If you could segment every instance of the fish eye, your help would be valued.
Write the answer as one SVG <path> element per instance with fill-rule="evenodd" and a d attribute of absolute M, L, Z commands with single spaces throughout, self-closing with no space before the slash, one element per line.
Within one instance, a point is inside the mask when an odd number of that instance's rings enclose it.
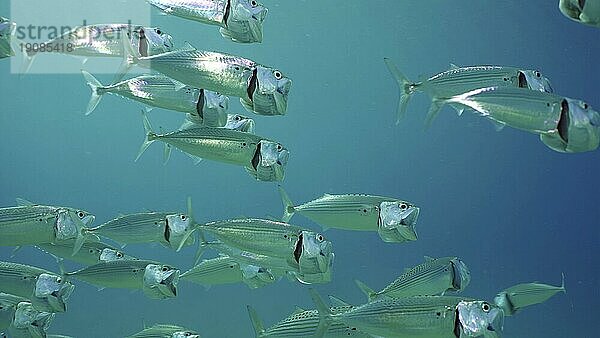
<path fill-rule="evenodd" d="M 536 77 L 540 78 L 541 77 L 541 73 L 539 71 L 535 71 L 535 73 Z"/>
<path fill-rule="evenodd" d="M 482 310 L 487 313 L 488 312 L 489 312 L 491 308 L 489 304 L 487 303 L 483 303 L 482 306 Z"/>
<path fill-rule="evenodd" d="M 241 116 L 237 115 L 238 116 L 235 116 L 234 120 L 236 121 L 240 121 L 241 120 Z"/>
<path fill-rule="evenodd" d="M 258 6 L 258 2 L 256 0 L 252 0 L 251 2 L 251 6 L 254 7 Z"/>
<path fill-rule="evenodd" d="M 163 272 L 165 272 L 169 270 L 170 269 L 166 266 L 163 266 L 162 269 Z"/>
<path fill-rule="evenodd" d="M 277 147 L 277 151 L 282 151 L 283 150 L 283 146 L 280 144 L 278 144 Z"/>
<path fill-rule="evenodd" d="M 124 255 L 120 252 L 117 252 L 116 255 L 118 258 L 122 258 L 123 256 Z"/>
<path fill-rule="evenodd" d="M 162 33 L 162 31 L 158 28 L 155 30 L 157 34 L 161 35 Z"/>
<path fill-rule="evenodd" d="M 406 210 L 408 207 L 408 205 L 404 203 L 400 203 L 399 206 L 400 209 L 402 210 Z"/>
<path fill-rule="evenodd" d="M 83 211 L 78 211 L 77 216 L 80 218 L 84 218 L 85 214 Z"/>
<path fill-rule="evenodd" d="M 324 241 L 324 237 L 320 234 L 317 235 L 317 239 L 319 242 L 323 242 Z"/>
<path fill-rule="evenodd" d="M 59 277 L 57 277 L 56 281 L 57 283 L 61 283 L 62 281 L 63 280 Z"/>
<path fill-rule="evenodd" d="M 187 218 L 187 216 L 185 215 L 181 215 L 180 217 L 182 221 L 185 221 Z"/>
<path fill-rule="evenodd" d="M 283 78 L 283 74 L 280 71 L 276 70 L 273 73 L 274 77 L 278 80 L 282 79 Z"/>
<path fill-rule="evenodd" d="M 589 107 L 587 103 L 583 102 L 582 105 L 583 109 L 586 109 L 586 111 Z"/>

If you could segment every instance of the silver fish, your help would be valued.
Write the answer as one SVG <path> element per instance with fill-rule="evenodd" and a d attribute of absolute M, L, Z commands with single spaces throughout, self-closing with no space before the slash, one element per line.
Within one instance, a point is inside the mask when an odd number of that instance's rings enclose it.
<path fill-rule="evenodd" d="M 494 305 L 486 302 L 457 297 L 439 296 L 423 296 L 389 299 L 382 299 L 357 306 L 345 312 L 334 314 L 323 302 L 317 293 L 311 290 L 311 295 L 317 306 L 322 321 L 315 336 L 321 337 L 331 322 L 340 322 L 353 326 L 362 331 L 376 336 L 393 337 L 428 337 L 445 338 L 468 337 L 498 337 L 503 328 L 503 310 Z"/>
<path fill-rule="evenodd" d="M 264 285 L 258 281 L 274 282 L 275 278 L 268 270 L 257 266 L 237 263 L 238 261 L 228 256 L 221 256 L 216 258 L 204 260 L 192 268 L 181 275 L 181 279 L 200 284 L 206 286 L 238 283 L 244 282 L 251 288 L 256 288 Z"/>
<path fill-rule="evenodd" d="M 156 27 L 143 27 L 138 25 L 118 24 L 101 24 L 76 27 L 70 31 L 43 44 L 46 46 L 72 46 L 63 53 L 70 55 L 88 57 L 124 57 L 124 52 L 123 41 L 127 41 L 129 48 L 135 48 L 139 55 L 147 56 L 159 54 L 173 50 L 173 44 L 171 36 L 160 29 Z M 27 52 L 27 59 L 24 65 L 23 72 L 27 72 L 38 52 L 34 50 Z"/>
<path fill-rule="evenodd" d="M 239 97 L 242 104 L 247 110 L 262 115 L 284 115 L 287 110 L 288 97 L 292 82 L 279 70 L 261 65 L 251 60 L 218 52 L 200 51 L 190 45 L 183 49 L 147 57 L 139 56 L 128 42 L 124 40 L 126 56 L 118 73 L 121 78 L 134 64 L 145 68 L 152 69 L 189 86 L 202 88 L 218 92 L 224 95 Z"/>
<path fill-rule="evenodd" d="M 295 206 L 283 188 L 279 187 L 279 191 L 284 205 L 283 221 L 288 221 L 296 212 L 320 224 L 324 229 L 333 228 L 361 231 L 377 231 L 382 239 L 387 242 L 396 242 L 413 241 L 417 239 L 415 228 L 420 209 L 413 204 L 409 202 L 387 197 L 358 194 L 352 194 L 334 195 L 326 194 L 321 197 L 303 204 Z"/>
<path fill-rule="evenodd" d="M 126 338 L 201 338 L 199 334 L 196 332 L 180 326 L 168 324 L 155 324 L 154 326 L 148 327 L 141 331 L 132 335 Z"/>
<path fill-rule="evenodd" d="M 31 266 L 16 263 L 4 262 L 0 262 L 0 290 L 7 293 L 26 298 L 40 311 L 53 312 L 62 312 L 66 311 L 66 302 L 73 291 L 74 285 L 60 276 L 46 270 Z"/>
<path fill-rule="evenodd" d="M 192 245 L 194 241 L 193 233 L 195 229 L 192 212 L 191 202 L 188 198 L 188 210 L 187 214 L 182 214 L 174 212 L 150 212 L 130 214 L 121 216 L 106 222 L 96 227 L 84 230 L 86 234 L 103 236 L 122 244 L 143 243 L 159 243 L 165 247 L 178 251 L 185 245 Z"/>
<path fill-rule="evenodd" d="M 91 89 L 92 93 L 87 109 L 86 116 L 93 112 L 105 94 L 115 95 L 140 102 L 149 106 L 191 114 L 189 118 L 209 126 L 218 126 L 212 124 L 224 123 L 229 104 L 229 98 L 216 92 L 190 87 L 162 75 L 144 75 L 119 82 L 115 84 L 106 86 L 101 83 L 89 72 L 81 71 Z"/>
<path fill-rule="evenodd" d="M 516 88 L 498 88 L 492 87 L 479 89 L 459 95 L 448 100 L 447 102 L 466 106 L 501 125 L 507 125 L 512 127 L 541 135 L 541 140 L 553 150 L 572 153 L 590 151 L 597 149 L 600 142 L 600 114 L 583 101 L 571 99 L 552 94 Z"/>
<path fill-rule="evenodd" d="M 398 83 L 401 90 L 398 108 L 398 115 L 397 124 L 405 114 L 408 102 L 412 95 L 416 92 L 421 91 L 426 93 L 433 99 L 425 123 L 429 125 L 449 98 L 480 88 L 491 87 L 511 87 L 526 88 L 537 91 L 552 92 L 552 88 L 548 79 L 536 70 L 524 70 L 512 67 L 486 66 L 459 67 L 452 65 L 450 70 L 435 75 L 421 82 L 411 82 L 389 59 L 384 58 L 386 65 Z M 453 106 L 461 115 L 464 108 Z"/>
<path fill-rule="evenodd" d="M 77 253 L 73 256 L 72 251 L 73 243 L 68 242 L 55 244 L 38 244 L 36 245 L 39 249 L 52 255 L 58 258 L 65 259 L 87 265 L 91 265 L 106 261 L 137 259 L 112 246 L 95 240 L 85 242 Z"/>
<path fill-rule="evenodd" d="M 308 310 L 298 309 L 293 313 L 272 326 L 266 329 L 263 323 L 256 311 L 250 306 L 246 306 L 255 331 L 255 338 L 279 338 L 296 337 L 300 338 L 309 337 L 316 331 L 319 324 L 319 315 L 317 310 Z M 340 322 L 333 322 L 324 333 L 324 337 L 333 338 L 353 337 L 364 338 L 372 338 L 373 336 L 360 331 L 356 327 L 350 326 Z M 336 314 L 345 312 L 353 308 L 350 304 L 330 307 L 331 313 Z"/>
<path fill-rule="evenodd" d="M 566 293 L 563 273 L 561 286 L 554 286 L 535 282 L 519 284 L 508 288 L 498 293 L 494 300 L 495 304 L 504 310 L 505 315 L 510 316 L 518 312 L 522 309 L 529 306 L 542 303 L 560 292 Z"/>
<path fill-rule="evenodd" d="M 177 286 L 179 278 L 179 270 L 163 264 L 145 260 L 119 260 L 121 261 L 102 262 L 82 269 L 77 271 L 65 273 L 65 276 L 78 279 L 100 287 L 117 288 L 136 289 L 143 290 L 146 296 L 153 299 L 162 299 L 175 297 L 177 293 Z"/>
<path fill-rule="evenodd" d="M 0 246 L 15 246 L 48 243 L 62 243 L 67 242 L 74 243 L 73 253 L 77 252 L 83 242 L 83 231 L 94 221 L 95 216 L 86 211 L 67 207 L 36 205 L 28 201 L 21 199 L 17 199 L 17 207 L 0 208 Z"/>
<path fill-rule="evenodd" d="M 16 28 L 16 23 L 11 22 L 10 20 L 2 17 L 0 17 L 0 59 L 7 58 L 15 55 L 15 50 L 13 47 L 15 44 L 14 38 L 15 39 L 14 35 Z"/>
<path fill-rule="evenodd" d="M 46 331 L 53 320 L 55 315 L 54 313 L 42 312 L 38 311 L 30 302 L 22 301 L 17 304 L 15 308 L 13 321 L 8 328 L 8 332 L 12 338 L 18 338 L 23 337 L 32 338 L 46 338 Z"/>
<path fill-rule="evenodd" d="M 289 152 L 280 144 L 276 142 L 267 140 L 261 140 L 257 147 L 257 151 L 253 157 L 251 166 L 246 166 L 245 168 L 248 173 L 259 181 L 282 181 L 285 177 L 285 171 L 289 157 Z"/>
<path fill-rule="evenodd" d="M 600 1 L 596 0 L 559 0 L 559 8 L 562 13 L 567 17 L 575 21 L 588 25 L 598 27 L 600 28 Z"/>
<path fill-rule="evenodd" d="M 398 298 L 415 296 L 438 295 L 443 294 L 447 291 L 462 291 L 469 285 L 471 277 L 469 270 L 462 260 L 456 257 L 452 257 L 434 258 L 426 257 L 425 262 L 409 269 L 382 290 L 376 292 L 358 280 L 355 281 L 359 287 L 367 296 L 370 302 L 371 301 L 386 297 L 393 298 Z"/>
<path fill-rule="evenodd" d="M 172 146 L 179 149 L 198 162 L 205 159 L 241 166 L 257 170 L 271 170 L 274 175 L 264 176 L 258 176 L 257 179 L 266 181 L 283 180 L 289 154 L 288 150 L 282 145 L 256 135 L 227 129 L 198 126 L 163 134 L 156 134 L 144 113 L 144 127 L 146 131 L 146 138 L 140 149 L 136 161 L 151 144 L 158 140 L 164 142 L 167 146 L 165 150 L 165 162 L 169 158 Z M 268 149 L 269 159 L 263 161 L 263 156 Z M 264 152 L 262 146 L 274 144 L 274 150 L 266 146 Z M 276 151 L 274 155 L 270 150 Z"/>
<path fill-rule="evenodd" d="M 254 0 L 147 0 L 147 2 L 164 12 L 166 14 L 172 15 L 199 22 L 206 24 L 220 26 L 222 36 L 236 42 L 247 43 L 262 42 L 263 36 L 263 22 L 266 16 L 268 10 L 261 4 Z"/>

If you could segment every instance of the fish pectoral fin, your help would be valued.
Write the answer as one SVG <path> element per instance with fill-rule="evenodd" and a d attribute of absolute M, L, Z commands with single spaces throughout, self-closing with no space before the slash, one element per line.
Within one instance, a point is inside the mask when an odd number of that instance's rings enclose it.
<path fill-rule="evenodd" d="M 425 129 L 428 129 L 431 125 L 433 121 L 437 116 L 439 112 L 445 103 L 445 100 L 433 99 L 425 120 Z"/>
<path fill-rule="evenodd" d="M 184 153 L 193 160 L 195 165 L 198 165 L 199 163 L 203 161 L 204 160 L 200 157 L 187 153 Z"/>
<path fill-rule="evenodd" d="M 490 119 L 489 119 L 492 124 L 497 132 L 503 130 L 506 125 L 505 123 L 496 120 Z"/>

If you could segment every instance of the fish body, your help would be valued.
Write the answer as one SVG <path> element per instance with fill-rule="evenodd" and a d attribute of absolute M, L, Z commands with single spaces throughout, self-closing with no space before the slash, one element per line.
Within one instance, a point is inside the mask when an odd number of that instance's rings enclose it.
<path fill-rule="evenodd" d="M 141 331 L 132 335 L 126 338 L 200 338 L 200 335 L 196 332 L 185 328 L 180 326 L 168 324 L 155 324 L 154 326 L 148 327 Z"/>
<path fill-rule="evenodd" d="M 125 254 L 119 249 L 99 241 L 89 241 L 84 243 L 79 251 L 74 256 L 72 253 L 73 243 L 68 242 L 56 244 L 40 244 L 36 245 L 39 249 L 56 257 L 73 261 L 86 265 L 93 265 L 105 261 L 137 259 L 136 258 Z"/>
<path fill-rule="evenodd" d="M 452 97 L 481 88 L 494 87 L 527 88 L 531 90 L 547 92 L 553 92 L 549 81 L 537 70 L 524 70 L 514 67 L 492 66 L 482 66 L 462 67 L 452 66 L 450 70 L 435 75 L 421 82 L 411 82 L 388 58 L 384 59 L 388 68 L 398 83 L 401 93 L 398 109 L 398 121 L 404 116 L 410 97 L 416 92 L 421 91 L 427 93 L 433 100 L 427 118 L 427 124 L 431 123 L 445 102 Z M 457 109 L 461 114 L 464 107 L 458 105 Z"/>
<path fill-rule="evenodd" d="M 237 219 L 207 223 L 199 226 L 200 231 L 210 234 L 225 244 L 242 250 L 273 257 L 292 260 L 294 255 L 302 229 L 299 227 L 285 223 L 268 220 L 251 218 Z"/>
<path fill-rule="evenodd" d="M 251 60 L 232 55 L 216 52 L 198 50 L 191 46 L 183 49 L 147 57 L 141 56 L 136 52 L 128 41 L 124 41 L 126 54 L 123 65 L 119 71 L 120 76 L 124 75 L 134 64 L 157 71 L 173 79 L 192 87 L 214 91 L 229 96 L 239 97 L 241 103 L 247 110 L 262 115 L 286 115 L 288 96 L 293 82 L 279 70 L 261 65 Z"/>
<path fill-rule="evenodd" d="M 274 275 L 267 269 L 252 265 L 244 264 L 233 258 L 228 256 L 222 256 L 211 259 L 204 260 L 194 267 L 181 275 L 182 279 L 186 280 L 206 286 L 239 283 L 244 282 L 251 288 L 258 288 L 276 280 Z"/>
<path fill-rule="evenodd" d="M 66 302 L 74 289 L 74 285 L 60 276 L 46 270 L 31 266 L 16 263 L 6 262 L 0 262 L 0 291 L 28 299 L 33 304 L 35 308 L 41 311 L 52 312 L 62 312 L 66 311 Z"/>
<path fill-rule="evenodd" d="M 171 298 L 176 296 L 176 288 L 179 278 L 179 270 L 172 267 L 151 261 L 141 260 L 122 260 L 118 261 L 103 262 L 72 272 L 66 273 L 65 276 L 78 279 L 100 287 L 134 289 L 143 290 L 148 297 L 157 299 L 166 298 Z"/>
<path fill-rule="evenodd" d="M 506 289 L 500 292 L 494 299 L 495 304 L 503 309 L 506 315 L 510 316 L 518 312 L 522 309 L 529 306 L 542 303 L 560 292 L 566 293 L 564 282 L 564 274 L 561 286 L 555 286 L 536 282 L 519 284 Z"/>
<path fill-rule="evenodd" d="M 279 338 L 295 337 L 302 338 L 312 336 L 317 330 L 319 323 L 319 315 L 317 310 L 299 310 L 268 328 L 264 328 L 262 322 L 253 308 L 248 305 L 248 311 L 255 330 L 255 336 L 258 338 L 268 338 L 266 337 Z M 361 331 L 356 328 L 340 322 L 334 322 L 329 326 L 324 334 L 324 337 L 333 338 L 353 337 L 364 338 L 372 338 L 372 336 Z M 330 311 L 334 314 L 338 314 L 351 310 L 353 306 L 348 305 L 340 306 L 330 307 Z"/>
<path fill-rule="evenodd" d="M 14 43 L 13 39 L 15 38 L 14 35 L 16 28 L 16 23 L 11 22 L 10 20 L 2 17 L 0 17 L 0 59 L 7 58 L 15 55 L 15 52 L 13 48 Z"/>
<path fill-rule="evenodd" d="M 600 142 L 600 114 L 583 101 L 567 98 L 553 94 L 516 88 L 492 88 L 479 89 L 451 98 L 448 102 L 463 105 L 473 109 L 482 115 L 502 125 L 506 125 L 540 135 L 542 141 L 553 150 L 564 152 L 582 152 L 596 150 Z"/>
<path fill-rule="evenodd" d="M 298 213 L 322 225 L 325 229 L 332 228 L 361 231 L 377 231 L 384 241 L 399 242 L 418 239 L 414 228 L 418 218 L 419 208 L 409 202 L 387 197 L 358 194 L 350 194 L 334 195 L 326 194 L 321 197 L 303 204 L 295 206 L 282 188 L 279 188 L 284 206 L 283 220 L 288 221 L 294 213 Z M 393 237 L 393 232 L 399 235 Z"/>
<path fill-rule="evenodd" d="M 393 298 L 399 298 L 415 296 L 431 296 L 443 294 L 447 291 L 461 291 L 468 286 L 471 278 L 470 272 L 464 263 L 456 257 L 428 258 L 427 256 L 425 262 L 407 270 L 393 282 L 380 291 L 376 292 L 367 288 L 364 284 L 357 282 L 359 286 L 366 294 L 370 301 L 386 297 Z"/>
<path fill-rule="evenodd" d="M 11 321 L 8 327 L 5 327 L 10 336 L 14 338 L 18 338 L 22 337 L 27 338 L 46 338 L 46 331 L 52 322 L 55 316 L 54 313 L 43 312 L 36 309 L 34 307 L 31 303 L 26 300 L 22 300 L 9 308 L 12 313 Z M 0 330 L 5 328 L 0 326 Z"/>
<path fill-rule="evenodd" d="M 267 9 L 254 0 L 146 0 L 152 5 L 167 14 L 176 16 L 210 25 L 220 26 L 222 36 L 236 42 L 245 43 L 262 42 L 262 25 L 267 13 Z"/>
<path fill-rule="evenodd" d="M 434 337 L 439 338 L 474 337 L 499 337 L 503 324 L 503 313 L 501 309 L 484 301 L 476 301 L 458 297 L 436 296 L 418 296 L 405 298 L 389 299 L 382 299 L 357 306 L 345 312 L 337 314 L 331 313 L 320 300 L 316 299 L 318 309 L 321 316 L 329 317 L 332 322 L 338 321 L 357 328 L 362 331 L 376 336 L 393 337 Z"/>
<path fill-rule="evenodd" d="M 142 243 L 152 243 L 156 242 L 168 248 L 179 250 L 184 245 L 191 245 L 194 241 L 194 237 L 189 236 L 193 231 L 193 222 L 188 214 L 181 214 L 174 212 L 147 212 L 145 213 L 138 213 L 121 216 L 93 228 L 86 230 L 86 233 L 106 237 L 123 244 Z"/>
<path fill-rule="evenodd" d="M 600 1 L 596 0 L 559 0 L 559 8 L 564 15 L 569 18 L 580 23 L 600 28 Z"/>
<path fill-rule="evenodd" d="M 206 118 L 210 121 L 217 120 L 225 120 L 226 112 L 228 108 L 229 100 L 226 96 L 213 92 L 187 86 L 162 75 L 143 75 L 110 85 L 104 85 L 88 72 L 81 71 L 92 91 L 92 95 L 87 110 L 87 115 L 94 111 L 104 94 L 114 95 L 139 102 L 149 106 L 187 113 L 201 121 Z"/>
<path fill-rule="evenodd" d="M 4 208 L 0 208 L 0 246 L 15 246 L 45 243 L 58 243 L 75 239 L 78 241 L 73 250 L 76 252 L 78 250 L 77 246 L 82 239 L 82 232 L 86 226 L 90 225 L 94 221 L 95 217 L 87 211 L 64 207 L 37 205 L 31 203 L 23 200 L 18 200 L 20 206 Z"/>

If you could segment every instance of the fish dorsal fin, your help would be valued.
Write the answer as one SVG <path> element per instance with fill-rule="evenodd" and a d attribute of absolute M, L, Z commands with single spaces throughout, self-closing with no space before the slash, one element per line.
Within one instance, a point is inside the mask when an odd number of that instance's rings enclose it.
<path fill-rule="evenodd" d="M 296 306 L 294 311 L 293 311 L 291 315 L 296 315 L 306 311 L 306 310 L 300 307 Z"/>
<path fill-rule="evenodd" d="M 330 301 L 331 306 L 333 307 L 337 307 L 350 306 L 350 304 L 346 302 L 339 298 L 332 295 L 329 295 L 328 297 Z"/>
<path fill-rule="evenodd" d="M 460 67 L 453 63 L 450 63 L 449 70 L 455 70 L 460 68 Z"/>
<path fill-rule="evenodd" d="M 435 260 L 435 258 L 428 256 L 424 256 L 425 262 L 431 262 Z"/>
<path fill-rule="evenodd" d="M 21 198 L 16 198 L 17 207 L 18 206 L 34 206 L 35 204 L 25 199 Z"/>

